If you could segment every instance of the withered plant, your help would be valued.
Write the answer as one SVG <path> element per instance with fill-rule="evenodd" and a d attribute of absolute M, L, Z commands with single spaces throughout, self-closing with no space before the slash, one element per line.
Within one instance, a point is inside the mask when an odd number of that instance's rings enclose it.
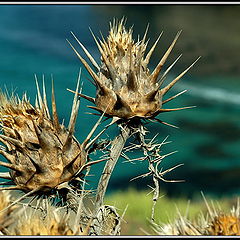
<path fill-rule="evenodd" d="M 48 107 L 44 79 L 41 93 L 36 77 L 37 93 L 35 107 L 31 104 L 26 94 L 21 99 L 17 96 L 8 96 L 4 93 L 0 93 L 0 116 L 2 132 L 0 140 L 3 144 L 0 149 L 0 153 L 6 158 L 8 162 L 0 162 L 0 165 L 6 167 L 9 171 L 0 173 L 0 177 L 6 180 L 0 190 L 19 190 L 25 193 L 21 197 L 11 203 L 7 208 L 9 208 L 27 197 L 32 197 L 27 206 L 32 207 L 31 203 L 40 198 L 54 201 L 60 198 L 61 207 L 73 210 L 75 214 L 76 224 L 80 224 L 89 230 L 85 234 L 92 235 L 119 235 L 121 218 L 113 206 L 104 205 L 104 198 L 110 177 L 119 158 L 123 157 L 130 161 L 147 161 L 148 165 L 147 172 L 132 179 L 150 176 L 153 180 L 153 203 L 151 219 L 154 223 L 154 211 L 156 202 L 159 197 L 159 181 L 166 181 L 172 182 L 176 180 L 165 180 L 164 175 L 183 164 L 172 167 L 164 171 L 158 168 L 164 158 L 173 153 L 160 154 L 162 145 L 166 144 L 167 137 L 160 144 L 156 140 L 157 135 L 152 139 L 147 139 L 146 135 L 150 129 L 146 128 L 146 122 L 151 121 L 158 122 L 172 127 L 176 127 L 157 118 L 161 113 L 187 109 L 192 107 L 163 108 L 163 105 L 184 93 L 186 90 L 164 100 L 166 93 L 185 75 L 198 59 L 194 62 L 167 85 L 162 87 L 164 81 L 168 73 L 179 59 L 181 55 L 162 73 L 162 69 L 181 32 L 178 32 L 175 38 L 153 71 L 151 72 L 148 65 L 153 52 L 162 34 L 158 38 L 151 48 L 147 52 L 147 28 L 142 40 L 134 41 L 132 27 L 128 30 L 125 26 L 124 19 L 120 21 L 113 21 L 110 25 L 110 30 L 107 38 L 98 39 L 92 34 L 100 53 L 99 61 L 95 60 L 76 36 L 72 33 L 91 63 L 92 67 L 73 46 L 69 41 L 69 43 L 94 81 L 96 88 L 96 98 L 88 96 L 80 92 L 80 73 L 79 75 L 76 90 L 68 90 L 74 93 L 71 116 L 67 127 L 60 123 L 58 117 L 53 84 L 52 80 L 52 115 Z M 89 107 L 97 111 L 96 115 L 101 116 L 83 143 L 79 143 L 74 134 L 75 127 L 81 96 L 95 105 Z M 88 194 L 85 188 L 86 178 L 91 166 L 102 161 L 107 161 L 99 180 L 92 209 L 87 209 L 84 200 Z M 120 134 L 113 140 L 108 139 L 104 141 L 99 138 L 108 127 L 115 124 L 119 126 Z M 113 119 L 101 132 L 91 139 L 102 118 Z M 59 224 L 54 219 L 49 231 L 43 223 L 44 232 L 49 234 L 53 232 L 62 233 L 58 230 Z M 142 157 L 130 160 L 126 153 L 134 150 L 142 150 Z M 89 154 L 97 150 L 104 154 L 98 159 L 93 161 Z M 66 226 L 65 233 L 70 234 L 77 233 L 78 230 L 73 231 L 65 223 L 60 226 Z M 130 137 L 134 138 L 135 142 L 129 145 L 124 146 Z M 42 230 L 33 228 L 30 232 L 34 234 Z M 22 233 L 15 231 L 16 235 Z"/>
<path fill-rule="evenodd" d="M 154 220 L 154 207 L 159 196 L 159 180 L 168 181 L 163 178 L 164 174 L 174 169 L 180 165 L 161 172 L 158 167 L 164 157 L 168 155 L 160 155 L 160 147 L 166 142 L 158 143 L 154 142 L 154 139 L 146 141 L 145 136 L 149 130 L 145 125 L 146 120 L 155 121 L 169 126 L 176 127 L 157 118 L 158 114 L 191 108 L 193 107 L 182 107 L 171 109 L 163 108 L 163 105 L 184 93 L 186 90 L 179 93 L 169 98 L 164 99 L 165 94 L 186 74 L 199 58 L 175 78 L 166 86 L 161 87 L 168 73 L 179 59 L 181 55 L 162 73 L 162 69 L 178 38 L 181 32 L 178 32 L 175 38 L 153 71 L 150 71 L 148 65 L 153 52 L 162 34 L 162 32 L 148 52 L 147 47 L 148 41 L 146 41 L 148 26 L 142 40 L 135 41 L 133 38 L 133 29 L 126 29 L 123 17 L 121 21 L 113 21 L 110 25 L 110 30 L 107 38 L 97 39 L 93 33 L 92 34 L 101 56 L 99 64 L 97 62 L 76 36 L 72 33 L 73 36 L 81 47 L 91 64 L 91 66 L 74 47 L 69 41 L 69 43 L 72 48 L 93 79 L 96 87 L 96 97 L 91 97 L 82 93 L 78 94 L 95 105 L 89 107 L 104 115 L 108 118 L 112 118 L 112 123 L 117 123 L 120 129 L 119 135 L 111 142 L 109 150 L 110 157 L 105 166 L 99 182 L 96 197 L 96 207 L 99 208 L 102 204 L 109 180 L 116 163 L 121 155 L 126 157 L 125 153 L 127 149 L 123 149 L 126 142 L 130 136 L 134 136 L 138 143 L 128 149 L 141 149 L 143 152 L 143 157 L 135 160 L 148 160 L 149 172 L 138 177 L 152 176 L 154 185 L 152 220 Z M 69 89 L 67 90 L 75 92 Z"/>
<path fill-rule="evenodd" d="M 198 215 L 194 220 L 190 219 L 187 212 L 183 216 L 177 208 L 177 215 L 174 220 L 166 224 L 155 224 L 152 226 L 155 232 L 159 235 L 205 235 L 210 236 L 208 235 L 217 236 L 240 236 L 240 211 L 239 198 L 235 207 L 234 205 L 229 212 L 223 211 L 218 205 L 217 208 L 213 202 L 211 207 L 203 195 L 204 200 L 207 208 L 207 213 L 201 212 Z"/>

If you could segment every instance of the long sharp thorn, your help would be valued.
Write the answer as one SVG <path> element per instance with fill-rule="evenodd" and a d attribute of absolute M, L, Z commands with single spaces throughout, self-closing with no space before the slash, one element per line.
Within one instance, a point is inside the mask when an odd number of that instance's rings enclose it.
<path fill-rule="evenodd" d="M 174 46 L 177 40 L 181 33 L 181 31 L 179 31 L 174 39 L 172 43 L 168 49 L 165 53 L 164 55 L 151 75 L 151 79 L 153 83 L 155 83 L 159 74 L 160 70 L 161 72 L 162 67 L 166 61 Z"/>
<path fill-rule="evenodd" d="M 0 178 L 2 178 L 10 180 L 12 179 L 9 172 L 0 172 Z"/>
<path fill-rule="evenodd" d="M 82 166 L 74 175 L 76 176 L 86 168 L 94 164 L 102 162 L 108 160 L 108 158 L 106 159 L 102 159 L 94 161 L 89 162 Z"/>
<path fill-rule="evenodd" d="M 162 100 L 162 104 L 164 104 L 172 100 L 186 92 L 188 90 L 183 90 L 183 91 L 167 99 L 163 101 Z"/>
<path fill-rule="evenodd" d="M 78 99 L 79 86 L 80 84 L 81 69 L 80 69 L 77 82 L 77 85 L 73 101 L 71 114 L 68 127 L 69 132 L 67 137 L 66 142 L 65 142 L 63 147 L 64 149 L 68 147 L 71 142 L 73 135 L 73 134 L 75 127 L 77 116 L 79 108 L 80 103 L 80 99 Z"/>
<path fill-rule="evenodd" d="M 103 53 L 103 49 L 101 47 L 94 34 L 92 30 L 91 29 L 90 27 L 89 29 L 94 39 L 95 43 L 96 43 L 99 50 L 101 54 Z"/>
<path fill-rule="evenodd" d="M 159 113 L 164 112 L 168 112 L 181 110 L 194 108 L 197 106 L 190 106 L 188 107 L 177 108 L 171 109 L 161 109 L 160 108 Z"/>
<path fill-rule="evenodd" d="M 173 154 L 177 153 L 179 151 L 175 151 L 168 153 L 160 157 L 163 158 L 164 158 Z M 181 164 L 179 165 L 183 165 L 185 164 Z M 178 164 L 175 168 L 178 166 L 179 166 Z"/>
<path fill-rule="evenodd" d="M 159 81 L 159 85 L 161 86 L 165 78 L 165 77 L 167 74 L 172 68 L 180 58 L 182 55 L 181 53 L 176 60 L 169 66 L 162 76 Z"/>
<path fill-rule="evenodd" d="M 101 116 L 100 112 L 99 114 L 97 113 L 85 112 L 85 114 L 96 115 L 97 116 Z"/>
<path fill-rule="evenodd" d="M 50 119 L 50 115 L 47 103 L 46 90 L 45 86 L 45 82 L 44 75 L 43 76 L 43 97 L 44 109 L 45 107 L 47 117 Z"/>
<path fill-rule="evenodd" d="M 202 191 L 201 190 L 201 194 L 203 198 L 207 208 L 209 214 L 212 220 L 214 220 L 214 215 L 205 197 Z"/>
<path fill-rule="evenodd" d="M 84 98 L 93 103 L 95 103 L 95 98 L 93 98 L 89 96 L 79 93 L 77 93 L 78 95 Z M 67 90 L 73 93 L 76 93 L 76 91 L 71 90 L 67 88 Z"/>
<path fill-rule="evenodd" d="M 104 111 L 101 116 L 93 127 L 92 129 L 84 141 L 82 145 L 83 145 L 83 146 L 85 149 L 90 139 L 97 128 L 99 126 L 102 119 L 105 113 L 105 111 Z"/>
<path fill-rule="evenodd" d="M 56 103 L 55 97 L 54 86 L 53 76 L 51 74 L 52 84 L 52 107 L 53 123 L 54 125 L 57 130 L 57 132 L 60 128 L 60 126 L 57 112 Z"/>
<path fill-rule="evenodd" d="M 78 96 L 80 82 L 81 72 L 81 68 L 78 75 L 77 84 L 74 97 L 72 105 L 72 109 L 70 118 L 68 127 L 69 131 L 71 130 L 73 131 L 75 124 L 78 111 L 80 99 L 79 101 Z"/>
<path fill-rule="evenodd" d="M 99 79 L 97 75 L 91 68 L 88 64 L 80 55 L 70 42 L 67 40 L 67 41 L 78 57 L 89 73 L 98 85 L 99 82 Z"/>
<path fill-rule="evenodd" d="M 161 88 L 162 95 L 166 94 L 174 85 L 174 84 L 184 76 L 194 65 L 200 58 L 199 56 L 188 68 L 179 75 L 170 83 L 165 87 L 162 89 Z"/>
<path fill-rule="evenodd" d="M 21 197 L 16 200 L 5 208 L 0 211 L 0 213 L 1 213 L 6 210 L 8 209 L 19 202 L 24 199 L 28 196 L 40 190 L 40 188 L 36 188 L 38 189 L 35 189 L 25 194 Z M 9 190 L 20 190 L 23 188 L 19 187 L 9 187 L 8 191 Z M 4 190 L 4 188 L 1 189 L 0 187 L 0 190 Z"/>
<path fill-rule="evenodd" d="M 104 112 L 102 110 L 97 107 L 93 106 L 87 106 L 87 107 L 97 111 L 101 113 Z"/>
<path fill-rule="evenodd" d="M 88 51 L 84 46 L 75 35 L 71 30 L 71 33 L 75 39 L 79 44 L 89 59 L 95 68 L 99 71 L 100 71 L 100 68 L 94 59 Z"/>
<path fill-rule="evenodd" d="M 113 116 L 112 122 L 111 120 L 111 124 L 110 122 L 99 134 L 98 133 L 96 137 L 94 137 L 94 139 L 86 145 L 85 149 L 88 150 L 93 143 L 107 130 L 107 128 L 114 124 L 115 122 L 119 120 L 119 118 L 114 118 Z"/>
<path fill-rule="evenodd" d="M 37 91 L 38 100 L 40 109 L 43 110 L 43 102 L 40 91 L 38 82 L 36 74 L 34 74 L 35 79 L 36 83 Z"/>
<path fill-rule="evenodd" d="M 170 126 L 176 128 L 180 128 L 176 126 L 168 123 L 156 118 L 153 119 L 157 120 L 159 123 L 163 123 L 162 124 Z"/>
<path fill-rule="evenodd" d="M 143 37 L 142 42 L 143 44 L 145 42 L 147 34 L 149 27 L 149 23 L 148 23 Z"/>
<path fill-rule="evenodd" d="M 156 46 L 159 41 L 159 40 L 161 37 L 163 33 L 162 31 L 159 36 L 148 53 L 146 56 L 144 61 L 145 65 L 148 65 L 150 59 L 153 52 L 156 47 Z"/>

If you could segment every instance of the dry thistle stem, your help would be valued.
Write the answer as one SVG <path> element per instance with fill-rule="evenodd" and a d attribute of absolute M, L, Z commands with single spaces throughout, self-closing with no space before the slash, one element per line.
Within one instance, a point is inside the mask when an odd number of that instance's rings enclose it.
<path fill-rule="evenodd" d="M 77 95 L 79 91 L 80 73 L 79 76 L 76 91 L 73 102 L 68 128 L 59 123 L 56 106 L 53 83 L 52 84 L 52 118 L 50 115 L 47 103 L 45 86 L 43 80 L 43 95 L 42 97 L 36 78 L 37 90 L 37 94 L 35 107 L 28 101 L 26 93 L 21 100 L 15 96 L 8 97 L 2 93 L 0 95 L 0 115 L 2 130 L 0 137 L 0 141 L 6 146 L 1 146 L 0 152 L 9 162 L 0 162 L 0 165 L 9 168 L 9 172 L 0 173 L 0 177 L 9 180 L 2 185 L 12 185 L 14 186 L 0 188 L 0 190 L 6 189 L 11 190 L 21 190 L 27 193 L 25 196 L 33 193 L 46 194 L 51 193 L 53 189 L 57 191 L 64 187 L 72 180 L 79 180 L 80 175 L 85 168 L 98 161 L 92 161 L 88 162 L 86 146 L 91 136 L 88 136 L 81 145 L 73 135 L 77 117 L 80 101 Z"/>
<path fill-rule="evenodd" d="M 130 119 L 135 117 L 144 118 L 155 118 L 159 113 L 168 112 L 189 108 L 185 107 L 172 109 L 165 109 L 161 106 L 170 101 L 186 91 L 184 91 L 163 101 L 164 96 L 173 86 L 196 62 L 199 58 L 166 86 L 161 89 L 162 84 L 167 74 L 181 56 L 160 76 L 161 70 L 173 48 L 181 32 L 178 32 L 172 43 L 154 70 L 150 72 L 148 65 L 152 54 L 162 34 L 162 32 L 148 53 L 146 50 L 148 41 L 146 41 L 147 29 L 142 40 L 134 41 L 132 35 L 133 29 L 126 30 L 123 20 L 119 21 L 113 21 L 113 24 L 110 23 L 110 31 L 106 41 L 102 36 L 102 40 L 97 40 L 93 34 L 94 39 L 101 54 L 101 63 L 100 67 L 87 50 L 74 34 L 73 35 L 82 48 L 97 72 L 95 72 L 73 46 L 69 43 L 93 79 L 97 89 L 96 99 L 83 94 L 79 94 L 96 105 L 90 107 L 102 113 L 106 110 L 106 116 L 113 117 L 117 117 L 123 119 Z"/>

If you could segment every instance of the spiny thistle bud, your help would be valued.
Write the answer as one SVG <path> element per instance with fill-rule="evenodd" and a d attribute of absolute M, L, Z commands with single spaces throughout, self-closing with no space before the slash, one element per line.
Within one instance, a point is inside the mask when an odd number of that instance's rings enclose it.
<path fill-rule="evenodd" d="M 60 215 L 53 211 L 48 210 L 47 214 L 45 218 L 41 217 L 37 212 L 29 211 L 24 214 L 20 216 L 16 224 L 12 227 L 10 231 L 10 235 L 34 235 L 32 236 L 39 235 L 74 235 L 74 233 L 71 227 L 70 226 L 69 215 L 63 214 L 65 215 L 60 216 Z M 81 234 L 78 230 L 78 234 L 80 235 Z"/>
<path fill-rule="evenodd" d="M 10 172 L 0 173 L 0 177 L 11 181 L 3 183 L 6 185 L 13 185 L 13 186 L 2 188 L 0 190 L 6 189 L 21 190 L 30 194 L 34 192 L 45 193 L 49 192 L 53 189 L 60 189 L 61 185 L 74 179 L 78 179 L 82 170 L 88 166 L 98 161 L 87 162 L 87 157 L 86 144 L 90 138 L 90 135 L 81 145 L 73 135 L 80 102 L 79 97 L 75 94 L 68 128 L 59 123 L 54 94 L 54 88 L 52 85 L 52 118 L 50 115 L 47 103 L 45 86 L 43 80 L 43 97 L 41 94 L 37 82 L 37 94 L 35 107 L 30 103 L 25 94 L 21 100 L 16 95 L 9 98 L 1 92 L 0 97 L 0 116 L 2 129 L 2 133 L 0 136 L 0 140 L 6 147 L 1 146 L 0 152 L 9 162 L 0 162 L 0 165 L 9 168 Z M 76 93 L 79 91 L 79 79 L 78 81 Z"/>
<path fill-rule="evenodd" d="M 206 215 L 201 211 L 198 216 L 198 217 L 191 221 L 188 216 L 182 216 L 178 209 L 178 217 L 171 222 L 171 223 L 159 225 L 154 225 L 154 230 L 160 235 L 214 235 L 229 236 L 240 235 L 240 205 L 238 200 L 237 204 L 237 208 L 233 207 L 230 213 L 223 213 L 222 208 L 216 209 L 213 205 L 213 208 L 210 207 L 204 198 L 208 210 L 208 214 Z"/>
<path fill-rule="evenodd" d="M 233 235 L 240 235 L 240 218 L 235 216 L 227 215 L 221 214 L 223 215 L 216 216 L 214 219 L 210 224 L 210 226 L 207 231 L 208 235 Z"/>
<path fill-rule="evenodd" d="M 125 27 L 122 19 L 122 21 L 110 23 L 110 31 L 107 39 L 98 40 L 93 36 L 101 55 L 101 66 L 98 65 L 91 55 L 79 40 L 73 35 L 80 45 L 92 64 L 96 71 L 96 73 L 71 44 L 73 49 L 93 79 L 97 89 L 96 98 L 92 98 L 82 94 L 80 95 L 92 102 L 97 106 L 89 106 L 92 108 L 105 113 L 106 116 L 122 118 L 123 119 L 130 119 L 135 117 L 144 118 L 154 118 L 160 113 L 184 109 L 189 107 L 178 108 L 174 109 L 166 109 L 162 108 L 163 105 L 186 91 L 184 91 L 163 101 L 164 96 L 173 86 L 195 63 L 198 59 L 190 66 L 162 89 L 161 87 L 166 75 L 181 56 L 179 56 L 176 60 L 160 77 L 160 72 L 175 44 L 181 32 L 178 32 L 174 40 L 154 70 L 150 72 L 148 65 L 153 52 L 162 34 L 158 38 L 150 50 L 146 53 L 147 43 L 146 38 L 148 27 L 142 40 L 135 42 L 132 36 L 132 27 L 128 31 Z"/>

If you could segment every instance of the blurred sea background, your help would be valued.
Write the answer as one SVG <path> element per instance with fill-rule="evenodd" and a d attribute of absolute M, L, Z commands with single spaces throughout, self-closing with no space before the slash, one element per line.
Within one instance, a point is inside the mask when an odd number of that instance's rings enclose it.
<path fill-rule="evenodd" d="M 193 109 L 161 114 L 160 119 L 181 127 L 177 129 L 156 123 L 147 125 L 150 131 L 149 137 L 159 133 L 157 139 L 160 143 L 167 135 L 170 142 L 162 147 L 162 155 L 177 150 L 178 152 L 165 158 L 162 163 L 163 170 L 177 164 L 184 163 L 184 165 L 165 176 L 165 179 L 186 180 L 182 183 L 161 183 L 161 188 L 169 196 L 186 196 L 190 199 L 202 191 L 213 196 L 238 196 L 240 192 L 240 64 L 240 5 L 183 5 L 179 4 L 133 5 L 114 4 L 100 5 L 0 5 L 0 89 L 12 91 L 20 96 L 26 91 L 34 105 L 36 93 L 34 74 L 36 74 L 40 84 L 44 74 L 49 103 L 51 92 L 51 73 L 54 79 L 56 99 L 59 116 L 68 125 L 73 95 L 65 89 L 75 89 L 77 78 L 81 63 L 67 42 L 66 38 L 75 46 L 82 55 L 84 54 L 70 32 L 74 33 L 99 63 L 99 52 L 89 30 L 89 26 L 96 36 L 107 36 L 109 29 L 109 22 L 116 18 L 121 19 L 124 15 L 127 19 L 126 27 L 134 26 L 133 38 L 142 37 L 148 24 L 149 49 L 162 31 L 164 31 L 151 60 L 150 69 L 153 69 L 161 58 L 179 30 L 183 31 L 164 68 L 165 69 L 182 53 L 183 55 L 167 77 L 165 84 L 169 82 L 178 74 L 184 70 L 199 56 L 202 57 L 197 63 L 169 92 L 169 96 L 186 89 L 186 93 L 168 104 L 168 108 L 197 105 Z M 149 189 L 147 185 L 152 185 L 151 178 L 138 179 L 130 182 L 131 178 L 147 172 L 147 165 L 143 162 L 132 164 L 120 158 L 110 181 L 108 193 L 117 190 L 132 187 L 139 189 Z M 87 108 L 88 102 L 82 99 L 75 135 L 81 143 L 99 118 L 85 113 L 94 111 Z M 94 97 L 95 89 L 88 80 L 89 76 L 86 70 L 82 68 L 83 93 Z M 96 188 L 103 166 L 103 162 L 92 168 L 94 176 L 89 177 L 89 182 L 92 188 Z M 113 137 L 118 133 L 117 127 L 111 127 L 102 138 Z M 105 122 L 99 127 L 98 131 L 104 126 Z"/>

